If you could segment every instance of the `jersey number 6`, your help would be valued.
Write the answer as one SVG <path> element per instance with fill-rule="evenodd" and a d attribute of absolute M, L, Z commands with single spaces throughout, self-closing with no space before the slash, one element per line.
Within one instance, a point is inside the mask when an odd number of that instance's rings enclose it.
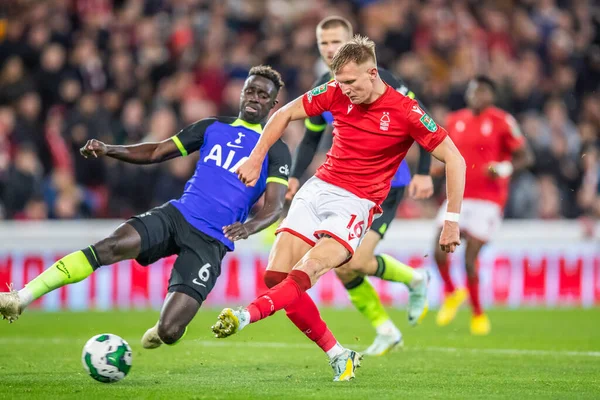
<path fill-rule="evenodd" d="M 199 279 L 204 282 L 207 282 L 210 276 L 210 272 L 211 264 L 207 263 L 201 267 L 198 272 L 198 278 L 194 278 L 193 283 L 201 286 L 206 287 L 206 285 L 197 280 Z"/>

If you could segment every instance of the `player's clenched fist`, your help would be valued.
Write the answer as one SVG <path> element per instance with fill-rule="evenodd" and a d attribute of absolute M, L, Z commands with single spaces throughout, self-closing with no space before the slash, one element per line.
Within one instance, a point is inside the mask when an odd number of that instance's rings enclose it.
<path fill-rule="evenodd" d="M 257 160 L 251 155 L 236 171 L 239 179 L 247 186 L 254 186 L 260 176 L 262 160 Z"/>
<path fill-rule="evenodd" d="M 459 226 L 457 222 L 450 221 L 446 220 L 443 226 L 439 242 L 441 250 L 448 253 L 452 253 L 455 251 L 456 247 L 460 245 L 460 235 Z"/>
<path fill-rule="evenodd" d="M 87 141 L 86 145 L 81 148 L 80 151 L 81 155 L 87 158 L 92 155 L 97 158 L 99 156 L 104 156 L 107 151 L 107 147 L 104 143 L 96 139 L 92 139 Z"/>

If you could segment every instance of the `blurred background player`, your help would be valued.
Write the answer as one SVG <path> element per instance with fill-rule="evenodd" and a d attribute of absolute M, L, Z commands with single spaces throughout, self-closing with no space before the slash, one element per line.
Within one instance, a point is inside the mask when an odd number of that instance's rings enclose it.
<path fill-rule="evenodd" d="M 448 325 L 454 318 L 458 309 L 469 295 L 471 302 L 473 314 L 470 325 L 471 333 L 475 335 L 487 335 L 491 329 L 490 321 L 482 309 L 479 294 L 479 282 L 477 268 L 477 258 L 481 249 L 494 235 L 500 228 L 504 207 L 508 197 L 510 177 L 514 171 L 524 169 L 533 162 L 533 155 L 530 153 L 516 121 L 511 115 L 494 106 L 495 96 L 495 86 L 492 80 L 485 76 L 477 76 L 469 83 L 465 96 L 468 107 L 450 114 L 447 119 L 446 127 L 450 136 L 464 157 L 467 166 L 465 192 L 459 225 L 466 240 L 464 259 L 467 275 L 467 289 L 456 289 L 451 278 L 449 269 L 450 264 L 448 255 L 436 247 L 435 259 L 444 283 L 446 298 L 437 315 L 437 324 L 441 326 Z M 442 223 L 447 204 L 443 203 L 438 216 L 438 224 Z"/>
<path fill-rule="evenodd" d="M 402 335 L 385 310 L 375 289 L 365 276 L 375 276 L 388 281 L 405 283 L 409 290 L 408 320 L 413 326 L 426 315 L 427 277 L 424 271 L 415 270 L 387 254 L 375 254 L 375 249 L 394 219 L 399 205 L 403 198 L 405 187 L 409 185 L 409 195 L 415 199 L 429 198 L 433 193 L 433 183 L 429 174 L 431 155 L 419 145 L 420 154 L 417 172 L 411 180 L 410 168 L 404 159 L 391 182 L 392 187 L 387 197 L 382 204 L 383 215 L 375 220 L 349 263 L 335 269 L 336 274 L 347 290 L 352 304 L 369 320 L 376 331 L 377 335 L 372 345 L 362 353 L 366 355 L 383 355 L 402 342 Z M 330 112 L 305 119 L 306 130 L 303 138 L 297 149 L 289 184 L 288 199 L 295 195 L 299 188 L 301 179 L 313 159 L 328 124 L 334 122 Z M 319 52 L 326 65 L 330 67 L 335 52 L 354 35 L 352 26 L 348 20 L 339 16 L 331 16 L 322 20 L 315 29 Z M 378 73 L 384 82 L 402 94 L 414 100 L 415 96 L 400 79 L 396 79 L 389 71 L 378 67 Z M 327 71 L 312 85 L 313 89 L 334 79 L 331 71 Z"/>
<path fill-rule="evenodd" d="M 335 382 L 352 379 L 361 357 L 355 352 L 341 346 L 327 328 L 306 291 L 314 285 L 323 274 L 350 261 L 375 216 L 381 214 L 381 204 L 388 194 L 392 178 L 415 140 L 447 166 L 448 211 L 439 240 L 440 249 L 452 253 L 460 243 L 458 223 L 452 221 L 460 210 L 464 186 L 465 163 L 444 129 L 420 109 L 417 102 L 401 94 L 383 82 L 378 74 L 374 41 L 357 35 L 336 52 L 331 64 L 336 80 L 315 88 L 278 110 L 269 121 L 261 138 L 248 159 L 237 169 L 240 180 L 250 186 L 256 185 L 264 158 L 272 145 L 277 142 L 290 122 L 331 111 L 335 120 L 334 141 L 326 161 L 296 195 L 287 216 L 278 229 L 278 235 L 270 255 L 265 281 L 270 274 L 271 289 L 257 298 L 246 308 L 223 310 L 212 328 L 216 337 L 223 338 L 234 334 L 249 324 L 263 319 L 284 308 L 293 307 L 298 312 L 305 312 L 309 306 L 315 313 L 304 317 L 305 327 L 298 326 L 306 335 L 318 329 L 327 331 L 327 346 L 319 345 L 330 356 Z"/>
<path fill-rule="evenodd" d="M 190 125 L 171 138 L 158 143 L 145 143 L 128 146 L 112 146 L 92 139 L 80 151 L 85 158 L 106 156 L 134 164 L 152 164 L 200 151 L 200 156 L 194 175 L 188 180 L 182 197 L 130 219 L 119 227 L 108 237 L 86 248 L 63 257 L 20 290 L 0 293 L 0 314 L 11 323 L 36 299 L 65 285 L 78 282 L 86 278 L 101 266 L 113 264 L 125 259 L 135 259 L 142 265 L 146 266 L 173 254 L 178 255 L 171 273 L 167 297 L 162 308 L 159 322 L 144 335 L 142 343 L 145 348 L 154 348 L 163 343 L 174 344 L 182 338 L 187 327 L 214 286 L 221 271 L 221 262 L 226 253 L 234 250 L 234 242 L 263 229 L 279 218 L 284 202 L 291 156 L 286 145 L 280 140 L 273 146 L 264 162 L 259 182 L 253 187 L 244 186 L 234 173 L 239 165 L 247 158 L 260 136 L 262 125 L 271 110 L 277 103 L 277 95 L 283 84 L 279 73 L 267 66 L 251 68 L 240 96 L 239 117 L 206 118 Z M 254 216 L 244 223 L 252 206 L 265 193 L 265 204 Z"/>

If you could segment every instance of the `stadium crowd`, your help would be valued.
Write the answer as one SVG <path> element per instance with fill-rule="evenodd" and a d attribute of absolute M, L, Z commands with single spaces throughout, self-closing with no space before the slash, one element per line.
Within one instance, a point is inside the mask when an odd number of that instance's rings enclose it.
<path fill-rule="evenodd" d="M 180 158 L 161 165 L 136 166 L 109 159 L 83 159 L 78 150 L 90 137 L 117 144 L 164 140 L 192 122 L 211 115 L 237 115 L 240 89 L 251 65 L 270 64 L 282 73 L 286 86 L 280 98 L 280 105 L 303 93 L 326 68 L 319 59 L 315 41 L 315 25 L 326 15 L 340 14 L 352 21 L 356 32 L 367 35 L 377 43 L 378 62 L 404 79 L 442 126 L 448 112 L 464 107 L 463 93 L 470 77 L 486 72 L 498 85 L 498 105 L 516 116 L 537 158 L 533 167 L 514 176 L 506 216 L 510 218 L 569 218 L 600 217 L 600 7 L 590 0 L 426 0 L 352 1 L 316 0 L 13 0 L 0 13 L 0 219 L 125 218 L 179 196 L 195 165 L 195 157 Z M 445 194 L 440 181 L 431 201 L 405 201 L 398 214 L 404 218 L 433 217 Z M 305 128 L 296 122 L 286 133 L 285 139 L 293 153 Z M 324 159 L 322 154 L 314 160 L 309 173 Z M 408 160 L 414 166 L 418 152 L 412 150 Z"/>

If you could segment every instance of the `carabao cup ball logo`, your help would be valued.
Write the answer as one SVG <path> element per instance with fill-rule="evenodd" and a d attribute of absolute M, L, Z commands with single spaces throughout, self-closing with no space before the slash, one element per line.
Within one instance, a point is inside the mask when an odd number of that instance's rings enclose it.
<path fill-rule="evenodd" d="M 126 341 L 116 335 L 110 334 L 101 334 L 95 336 L 88 340 L 83 349 L 82 356 L 82 362 L 85 369 L 92 378 L 103 383 L 110 383 L 119 381 L 125 377 L 130 370 L 132 362 L 132 352 L 130 347 Z"/>

